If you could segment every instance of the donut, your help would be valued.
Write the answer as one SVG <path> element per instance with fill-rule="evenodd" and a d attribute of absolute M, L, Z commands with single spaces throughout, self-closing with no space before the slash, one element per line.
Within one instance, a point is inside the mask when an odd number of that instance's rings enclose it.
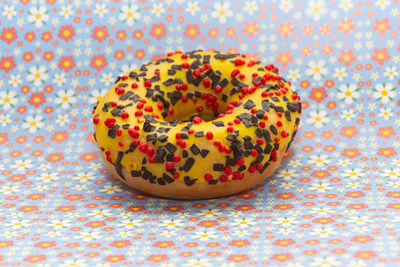
<path fill-rule="evenodd" d="M 278 69 L 272 64 L 265 66 L 259 62 L 240 54 L 224 53 L 198 50 L 186 53 L 179 52 L 170 53 L 164 58 L 155 60 L 117 78 L 115 83 L 93 109 L 94 138 L 97 142 L 101 156 L 111 174 L 129 186 L 146 193 L 156 196 L 174 199 L 204 199 L 231 195 L 252 188 L 273 174 L 294 139 L 300 121 L 301 107 L 300 97 L 291 89 L 291 84 L 278 74 Z"/>

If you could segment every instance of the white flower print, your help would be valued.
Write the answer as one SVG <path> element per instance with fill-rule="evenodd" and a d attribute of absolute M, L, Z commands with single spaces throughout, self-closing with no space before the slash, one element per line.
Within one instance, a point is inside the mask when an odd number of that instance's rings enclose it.
<path fill-rule="evenodd" d="M 294 8 L 293 0 L 281 0 L 279 5 L 279 9 L 280 9 L 284 11 L 284 13 L 287 13 Z"/>
<path fill-rule="evenodd" d="M 378 117 L 382 118 L 383 120 L 387 120 L 394 116 L 393 111 L 391 108 L 382 108 L 378 110 Z"/>
<path fill-rule="evenodd" d="M 286 217 L 280 217 L 273 219 L 272 223 L 280 226 L 287 227 L 292 226 L 290 225 L 295 225 L 300 221 L 295 217 L 290 217 L 284 216 Z"/>
<path fill-rule="evenodd" d="M 57 105 L 62 105 L 60 106 L 64 109 L 66 109 L 71 106 L 76 102 L 76 95 L 74 91 L 75 90 L 69 89 L 67 90 L 61 90 L 57 92 L 56 97 L 54 103 Z"/>
<path fill-rule="evenodd" d="M 320 20 L 322 16 L 326 14 L 328 12 L 328 8 L 326 7 L 325 2 L 324 0 L 310 0 L 308 1 L 307 2 L 307 8 L 305 12 L 306 15 L 310 16 L 316 21 Z"/>
<path fill-rule="evenodd" d="M 346 104 L 351 104 L 352 102 L 357 100 L 360 96 L 359 89 L 356 84 L 346 84 L 344 85 L 340 85 L 338 89 L 337 98 L 342 101 L 345 101 Z"/>
<path fill-rule="evenodd" d="M 49 19 L 50 18 L 48 14 L 49 13 L 45 7 L 43 6 L 39 6 L 41 7 L 31 7 L 27 14 L 29 14 L 27 18 L 28 22 L 32 23 L 33 24 L 37 27 L 39 28 L 43 26 Z"/>
<path fill-rule="evenodd" d="M 211 14 L 211 17 L 218 20 L 220 23 L 224 23 L 228 20 L 227 19 L 233 16 L 233 11 L 231 10 L 231 6 L 230 2 L 226 1 L 225 2 L 221 1 L 222 2 L 216 2 L 213 6 Z"/>
<path fill-rule="evenodd" d="M 162 226 L 168 229 L 172 229 L 181 227 L 181 226 L 185 225 L 184 221 L 180 219 L 168 219 L 160 222 L 160 226 Z"/>
<path fill-rule="evenodd" d="M 86 260 L 84 259 L 68 259 L 62 262 L 62 263 L 57 266 L 61 267 L 86 267 L 88 264 Z"/>
<path fill-rule="evenodd" d="M 55 76 L 54 77 L 52 81 L 52 82 L 59 86 L 62 86 L 66 81 L 66 74 L 62 73 L 57 73 L 53 75 Z"/>
<path fill-rule="evenodd" d="M 339 4 L 339 8 L 343 9 L 346 12 L 350 10 L 354 5 L 353 0 L 340 0 Z"/>
<path fill-rule="evenodd" d="M 322 154 L 323 155 L 319 154 L 315 155 L 311 155 L 308 160 L 307 163 L 313 165 L 317 167 L 322 167 L 330 163 L 331 163 L 330 157 L 328 155 Z"/>
<path fill-rule="evenodd" d="M 59 114 L 55 120 L 56 123 L 61 126 L 65 126 L 70 121 L 69 116 L 68 114 L 61 114 L 60 116 Z"/>
<path fill-rule="evenodd" d="M 338 81 L 342 81 L 343 80 L 348 76 L 346 68 L 342 67 L 338 67 L 340 68 L 335 68 L 334 70 L 333 77 L 337 79 Z"/>
<path fill-rule="evenodd" d="M 251 218 L 237 218 L 236 220 L 235 218 L 231 224 L 232 225 L 238 227 L 247 227 L 251 225 L 255 225 L 256 224 L 256 220 Z"/>
<path fill-rule="evenodd" d="M 102 209 L 97 209 L 89 211 L 87 214 L 88 217 L 95 218 L 95 219 L 106 218 L 112 215 L 113 213 L 112 211 L 107 209 L 104 209 L 100 208 Z"/>
<path fill-rule="evenodd" d="M 75 238 L 80 239 L 83 241 L 90 241 L 101 238 L 102 236 L 100 232 L 96 231 L 84 231 L 75 236 Z"/>
<path fill-rule="evenodd" d="M 400 168 L 391 168 L 387 169 L 383 169 L 381 173 L 383 177 L 391 179 L 396 179 L 400 178 Z"/>
<path fill-rule="evenodd" d="M 184 263 L 183 264 L 184 267 L 194 267 L 192 266 L 200 267 L 204 267 L 213 266 L 213 265 L 209 259 L 203 258 L 199 258 L 195 259 L 190 259 L 188 260 Z"/>
<path fill-rule="evenodd" d="M 398 72 L 398 68 L 394 66 L 390 66 L 392 67 L 387 67 L 385 68 L 384 77 L 389 78 L 387 79 L 392 80 L 396 79 L 399 74 Z"/>
<path fill-rule="evenodd" d="M 385 104 L 392 100 L 397 96 L 396 87 L 391 83 L 386 83 L 388 84 L 382 83 L 384 84 L 377 84 L 375 88 L 373 89 L 374 93 L 373 92 L 373 97 L 381 101 Z"/>
<path fill-rule="evenodd" d="M 317 128 L 322 128 L 320 127 L 324 126 L 330 121 L 328 113 L 324 110 L 313 110 L 312 112 L 311 110 L 307 116 L 306 123 L 313 125 Z"/>
<path fill-rule="evenodd" d="M 390 1 L 388 0 L 376 0 L 378 1 L 374 1 L 376 6 L 378 6 L 380 9 L 385 10 L 388 5 L 390 5 Z"/>
<path fill-rule="evenodd" d="M 17 12 L 16 13 L 16 8 L 13 6 L 9 5 L 5 5 L 3 8 L 2 15 L 3 16 L 10 20 L 11 19 L 15 16 Z"/>
<path fill-rule="evenodd" d="M 105 89 L 99 89 L 91 91 L 91 92 L 89 96 L 88 102 L 90 105 L 94 105 L 95 104 L 102 99 L 102 98 L 106 93 L 109 90 Z"/>
<path fill-rule="evenodd" d="M 0 193 L 4 195 L 7 195 L 13 193 L 19 192 L 21 190 L 20 187 L 21 186 L 15 185 L 8 185 L 4 186 L 1 186 L 0 189 Z"/>
<path fill-rule="evenodd" d="M 7 90 L 8 91 L 1 91 L 0 94 L 0 108 L 1 106 L 4 110 L 8 110 L 13 107 L 14 107 L 15 104 L 19 102 L 18 101 L 17 95 L 15 91 L 11 91 Z"/>
<path fill-rule="evenodd" d="M 288 72 L 288 80 L 290 80 L 292 82 L 297 82 L 301 77 L 301 73 L 299 69 L 289 69 Z"/>
<path fill-rule="evenodd" d="M 356 179 L 361 178 L 365 176 L 365 171 L 359 168 L 353 168 L 349 169 L 344 169 L 343 172 L 343 177 L 352 179 Z"/>
<path fill-rule="evenodd" d="M 102 73 L 101 75 L 100 82 L 107 86 L 111 84 L 112 82 L 113 84 L 114 78 L 114 77 L 113 73 L 109 72 L 107 73 Z"/>
<path fill-rule="evenodd" d="M 281 169 L 276 173 L 276 177 L 279 178 L 283 178 L 285 180 L 289 180 L 295 178 L 299 176 L 299 174 L 296 169 Z"/>
<path fill-rule="evenodd" d="M 317 226 L 309 232 L 313 236 L 317 236 L 321 238 L 325 238 L 333 235 L 337 233 L 337 232 L 333 227 L 327 226 Z"/>
<path fill-rule="evenodd" d="M 106 193 L 108 195 L 114 194 L 120 192 L 124 190 L 119 186 L 114 184 L 111 185 L 107 185 L 101 188 L 99 191 L 102 192 Z"/>
<path fill-rule="evenodd" d="M 197 212 L 197 214 L 199 217 L 210 218 L 221 216 L 222 216 L 223 213 L 218 209 L 210 208 L 208 209 L 204 209 Z"/>
<path fill-rule="evenodd" d="M 328 267 L 339 266 L 340 264 L 340 263 L 335 257 L 331 256 L 321 256 L 323 257 L 319 257 L 313 258 L 310 264 L 312 266 L 324 267 Z"/>
<path fill-rule="evenodd" d="M 124 22 L 127 23 L 128 26 L 132 26 L 141 16 L 139 7 L 135 4 L 132 4 L 128 5 L 123 5 L 121 9 L 120 10 L 119 19 Z"/>
<path fill-rule="evenodd" d="M 245 4 L 244 11 L 248 13 L 249 15 L 253 15 L 258 9 L 258 6 L 255 1 L 246 1 Z"/>
<path fill-rule="evenodd" d="M 47 182 L 52 182 L 57 180 L 61 177 L 59 177 L 59 173 L 51 172 L 44 172 L 46 173 L 41 173 L 37 178 L 37 180 Z"/>
<path fill-rule="evenodd" d="M 323 193 L 328 191 L 334 188 L 333 187 L 331 184 L 324 182 L 318 182 L 316 183 L 312 183 L 309 187 L 309 188 L 311 191 L 315 191 L 319 193 Z"/>
<path fill-rule="evenodd" d="M 165 13 L 165 9 L 163 4 L 161 3 L 156 3 L 158 4 L 153 4 L 152 8 L 150 12 L 150 13 L 155 15 L 156 17 L 160 17 L 161 15 Z"/>
<path fill-rule="evenodd" d="M 22 82 L 22 76 L 19 74 L 13 74 L 11 75 L 10 76 L 10 77 L 8 81 L 8 84 L 14 88 L 16 88 L 20 86 Z"/>
<path fill-rule="evenodd" d="M 11 121 L 11 116 L 8 114 L 0 114 L 0 125 L 3 126 L 7 126 Z"/>
<path fill-rule="evenodd" d="M 52 220 L 47 222 L 47 225 L 51 228 L 57 230 L 65 228 L 63 229 L 65 229 L 72 225 L 72 221 L 67 219 L 59 219 L 55 220 Z"/>
<path fill-rule="evenodd" d="M 315 81 L 318 81 L 325 77 L 328 73 L 328 69 L 325 67 L 327 66 L 324 60 L 320 59 L 322 60 L 312 61 L 310 61 L 307 66 L 306 72 L 305 72 L 308 77 L 312 77 Z"/>
<path fill-rule="evenodd" d="M 351 120 L 355 119 L 356 115 L 355 111 L 353 109 L 349 109 L 347 110 L 343 110 L 341 114 L 341 118 L 347 121 L 353 121 Z"/>
<path fill-rule="evenodd" d="M 199 231 L 195 232 L 192 236 L 192 238 L 197 239 L 199 239 L 201 241 L 207 241 L 211 239 L 214 239 L 218 237 L 215 231 L 211 230 L 207 230 L 203 231 Z"/>
<path fill-rule="evenodd" d="M 118 226 L 125 229 L 132 229 L 137 228 L 143 225 L 143 222 L 139 220 L 135 219 L 123 219 L 125 220 L 121 220 L 118 222 Z"/>
<path fill-rule="evenodd" d="M 94 14 L 100 17 L 101 18 L 103 18 L 105 14 L 109 13 L 108 12 L 108 9 L 106 5 L 107 4 L 96 4 L 94 10 Z"/>
<path fill-rule="evenodd" d="M 29 131 L 29 133 L 34 133 L 44 127 L 44 117 L 41 115 L 30 115 L 23 119 L 23 121 L 22 128 Z"/>
<path fill-rule="evenodd" d="M 32 83 L 36 86 L 39 86 L 45 82 L 48 78 L 48 72 L 45 66 L 33 66 L 29 68 L 27 77 L 25 78 L 30 82 L 34 82 Z"/>
<path fill-rule="evenodd" d="M 31 224 L 29 220 L 23 219 L 14 219 L 7 221 L 5 224 L 5 226 L 16 229 L 22 228 L 26 228 L 30 226 Z"/>
<path fill-rule="evenodd" d="M 96 174 L 93 172 L 78 172 L 73 176 L 73 180 L 76 180 L 80 182 L 89 182 L 95 179 L 96 178 Z"/>
<path fill-rule="evenodd" d="M 185 8 L 186 12 L 187 12 L 192 16 L 193 16 L 200 11 L 200 8 L 198 2 L 194 1 L 190 2 L 188 2 L 187 5 L 186 10 Z"/>
<path fill-rule="evenodd" d="M 69 6 L 62 6 L 60 10 L 60 14 L 63 18 L 68 19 L 74 14 L 73 9 L 72 11 L 72 6 L 68 5 Z"/>

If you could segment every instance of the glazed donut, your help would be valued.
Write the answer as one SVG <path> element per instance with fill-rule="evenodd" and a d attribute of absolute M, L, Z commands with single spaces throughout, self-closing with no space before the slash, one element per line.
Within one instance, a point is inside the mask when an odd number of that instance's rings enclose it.
<path fill-rule="evenodd" d="M 94 137 L 98 144 L 101 155 L 109 171 L 127 185 L 152 195 L 175 199 L 203 199 L 231 195 L 253 187 L 271 175 L 279 165 L 296 133 L 301 112 L 300 97 L 291 90 L 290 83 L 278 75 L 278 69 L 272 65 L 263 66 L 260 62 L 248 58 L 244 55 L 214 52 L 196 51 L 185 53 L 169 53 L 166 58 L 155 60 L 118 78 L 115 84 L 105 95 L 93 110 Z"/>

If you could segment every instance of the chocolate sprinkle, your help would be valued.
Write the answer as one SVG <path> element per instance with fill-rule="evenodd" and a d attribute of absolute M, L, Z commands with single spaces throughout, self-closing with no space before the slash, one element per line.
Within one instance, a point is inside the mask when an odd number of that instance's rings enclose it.
<path fill-rule="evenodd" d="M 131 96 L 135 94 L 131 91 L 127 91 L 127 92 L 120 96 L 119 99 L 121 100 L 125 100 L 129 98 Z"/>
<path fill-rule="evenodd" d="M 126 179 L 123 174 L 122 171 L 123 166 L 120 164 L 122 163 L 120 163 L 124 154 L 124 152 L 122 151 L 118 151 L 118 154 L 117 159 L 115 163 L 115 167 L 116 171 L 120 177 L 124 180 L 126 180 Z"/>
<path fill-rule="evenodd" d="M 249 110 L 256 106 L 252 100 L 250 99 L 244 104 L 244 108 L 248 110 Z"/>
<path fill-rule="evenodd" d="M 173 183 L 174 181 L 174 179 L 170 176 L 164 173 L 163 174 L 162 178 L 168 183 Z"/>
<path fill-rule="evenodd" d="M 175 152 L 177 149 L 177 147 L 171 143 L 169 141 L 165 146 L 166 149 L 171 153 L 175 153 Z"/>
<path fill-rule="evenodd" d="M 168 140 L 168 136 L 163 134 L 164 135 L 160 135 L 158 138 L 159 141 L 162 142 L 166 142 Z"/>
<path fill-rule="evenodd" d="M 192 167 L 195 161 L 194 158 L 190 157 L 186 160 L 186 161 L 183 167 L 183 170 L 186 172 L 188 172 Z"/>
<path fill-rule="evenodd" d="M 185 176 L 184 179 L 184 181 L 187 186 L 192 186 L 198 179 L 196 178 L 192 179 L 188 176 Z"/>
<path fill-rule="evenodd" d="M 131 176 L 134 177 L 140 177 L 142 173 L 140 170 L 132 170 L 131 172 Z"/>
<path fill-rule="evenodd" d="M 195 155 L 199 154 L 200 152 L 200 150 L 196 144 L 193 144 L 190 148 L 191 152 Z"/>
<path fill-rule="evenodd" d="M 201 149 L 200 153 L 203 158 L 204 158 L 208 155 L 209 151 L 210 150 L 205 149 Z"/>
<path fill-rule="evenodd" d="M 296 112 L 298 107 L 296 102 L 288 102 L 287 105 L 288 110 L 292 112 Z"/>
<path fill-rule="evenodd" d="M 271 132 L 275 134 L 276 136 L 278 133 L 278 132 L 277 128 L 273 125 L 271 125 L 270 128 Z"/>
<path fill-rule="evenodd" d="M 196 133 L 195 131 L 195 135 L 194 133 L 195 137 L 201 138 L 199 137 L 204 137 L 205 136 L 203 131 L 197 131 Z"/>
<path fill-rule="evenodd" d="M 225 125 L 223 121 L 213 121 L 212 124 L 213 124 L 217 127 L 224 127 Z"/>
<path fill-rule="evenodd" d="M 213 166 L 213 170 L 216 171 L 223 171 L 224 169 L 224 165 L 223 164 L 215 163 Z"/>
<path fill-rule="evenodd" d="M 290 111 L 286 110 L 284 114 L 285 114 L 285 118 L 289 121 L 291 121 L 291 116 Z"/>

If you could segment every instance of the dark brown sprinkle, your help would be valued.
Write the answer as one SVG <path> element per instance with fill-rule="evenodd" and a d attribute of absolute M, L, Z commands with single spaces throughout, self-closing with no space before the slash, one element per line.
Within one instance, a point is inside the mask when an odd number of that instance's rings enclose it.
<path fill-rule="evenodd" d="M 155 133 L 152 134 L 148 134 L 146 137 L 146 141 L 151 142 L 153 142 L 154 145 L 157 139 L 157 134 Z"/>
<path fill-rule="evenodd" d="M 243 113 L 241 114 L 236 116 L 236 118 L 238 118 L 247 128 L 252 126 L 252 124 L 250 122 L 251 119 L 251 115 L 247 113 Z"/>
<path fill-rule="evenodd" d="M 210 62 L 210 60 L 211 56 L 209 55 L 205 55 L 203 58 L 203 64 L 206 64 Z"/>
<path fill-rule="evenodd" d="M 178 91 L 175 91 L 171 92 L 167 92 L 167 97 L 170 98 L 170 101 L 172 105 L 175 105 L 182 97 L 182 93 Z"/>
<path fill-rule="evenodd" d="M 259 171 L 261 174 L 264 172 L 269 165 L 269 164 L 268 160 Z"/>
<path fill-rule="evenodd" d="M 142 116 L 144 117 L 143 118 L 147 121 L 153 123 L 157 123 L 157 122 L 151 115 L 147 114 Z"/>
<path fill-rule="evenodd" d="M 274 96 L 270 98 L 272 101 L 276 102 L 280 102 L 279 98 L 275 96 Z"/>
<path fill-rule="evenodd" d="M 123 111 L 122 109 L 118 108 L 113 108 L 115 109 L 111 110 L 111 114 L 114 116 L 120 116 Z"/>
<path fill-rule="evenodd" d="M 198 60 L 193 61 L 191 65 L 190 64 L 190 69 L 197 69 L 201 64 L 200 60 L 196 59 Z"/>
<path fill-rule="evenodd" d="M 183 80 L 178 78 L 175 78 L 174 80 L 174 84 L 183 84 Z"/>
<path fill-rule="evenodd" d="M 192 186 L 198 179 L 196 178 L 192 179 L 188 176 L 185 176 L 184 179 L 184 181 L 187 186 Z"/>
<path fill-rule="evenodd" d="M 262 107 L 267 113 L 270 109 L 269 107 L 270 105 L 270 104 L 268 100 L 263 100 L 262 103 Z"/>
<path fill-rule="evenodd" d="M 235 166 L 236 164 L 236 160 L 232 158 L 227 158 L 226 161 L 225 165 L 228 166 Z"/>
<path fill-rule="evenodd" d="M 238 56 L 240 54 L 226 54 L 220 53 L 222 54 L 217 54 L 213 57 L 216 59 L 222 59 L 222 60 L 234 58 Z"/>
<path fill-rule="evenodd" d="M 148 74 L 146 72 L 142 72 L 138 74 L 138 77 L 144 77 Z"/>
<path fill-rule="evenodd" d="M 159 129 L 158 127 L 156 131 L 159 133 L 161 133 L 165 131 L 167 129 L 163 127 L 159 127 Z"/>
<path fill-rule="evenodd" d="M 222 98 L 221 96 L 222 101 L 226 102 L 228 98 L 229 97 L 225 94 L 222 94 Z"/>
<path fill-rule="evenodd" d="M 236 141 L 231 143 L 230 148 L 231 148 L 235 159 L 241 158 L 243 154 L 243 150 L 241 148 L 241 143 L 240 141 Z"/>
<path fill-rule="evenodd" d="M 131 172 L 131 176 L 134 177 L 140 177 L 142 173 L 140 170 L 132 170 Z"/>
<path fill-rule="evenodd" d="M 164 135 L 160 135 L 158 138 L 159 141 L 162 142 L 166 142 L 168 140 L 168 136 L 163 134 Z"/>
<path fill-rule="evenodd" d="M 288 110 L 292 112 L 296 112 L 297 111 L 297 107 L 298 107 L 296 102 L 288 102 L 287 105 Z"/>
<path fill-rule="evenodd" d="M 140 69 L 140 71 L 148 71 L 148 70 L 145 65 L 142 65 Z"/>
<path fill-rule="evenodd" d="M 166 149 L 171 153 L 175 153 L 175 152 L 177 149 L 177 147 L 171 143 L 169 141 L 165 146 Z"/>
<path fill-rule="evenodd" d="M 255 131 L 255 133 L 257 137 L 258 138 L 259 138 L 263 137 L 263 133 L 261 129 L 259 128 L 258 127 Z"/>
<path fill-rule="evenodd" d="M 194 95 L 193 93 L 188 92 L 186 95 L 187 98 L 192 99 Z"/>
<path fill-rule="evenodd" d="M 223 164 L 215 163 L 213 166 L 213 170 L 216 171 L 223 171 L 224 169 L 224 165 Z"/>
<path fill-rule="evenodd" d="M 163 177 L 162 178 L 168 183 L 173 183 L 174 181 L 174 179 L 172 177 L 165 173 L 163 173 Z"/>
<path fill-rule="evenodd" d="M 140 100 L 140 96 L 139 96 L 135 94 L 133 96 L 129 97 L 129 101 L 130 100 L 134 103 L 138 103 Z"/>
<path fill-rule="evenodd" d="M 186 172 L 190 171 L 190 170 L 192 167 L 195 161 L 194 158 L 190 157 L 188 158 L 187 159 L 182 169 Z"/>
<path fill-rule="evenodd" d="M 200 153 L 200 151 L 199 147 L 195 144 L 193 144 L 190 148 L 191 152 L 195 155 L 196 155 Z"/>
<path fill-rule="evenodd" d="M 183 150 L 182 155 L 183 158 L 185 158 L 189 156 L 189 154 L 187 150 Z"/>
<path fill-rule="evenodd" d="M 120 76 L 118 76 L 115 82 L 115 84 L 119 82 L 120 81 L 122 77 Z"/>
<path fill-rule="evenodd" d="M 188 139 L 189 137 L 187 133 L 181 133 L 181 139 Z"/>
<path fill-rule="evenodd" d="M 180 122 L 178 120 L 174 119 L 175 120 L 171 120 L 167 123 L 170 125 L 175 126 Z"/>
<path fill-rule="evenodd" d="M 171 154 L 167 154 L 166 159 L 167 162 L 169 162 L 173 161 L 173 158 L 174 154 L 170 153 Z"/>
<path fill-rule="evenodd" d="M 260 155 L 263 151 L 263 150 L 261 146 L 262 145 L 256 144 L 254 147 L 254 148 Z"/>
<path fill-rule="evenodd" d="M 129 148 L 125 151 L 125 155 L 126 154 L 134 152 L 137 146 L 135 146 L 133 142 L 129 145 Z"/>
<path fill-rule="evenodd" d="M 247 166 L 243 165 L 239 167 L 238 170 L 239 172 L 243 172 L 245 169 L 246 171 L 246 167 Z"/>
<path fill-rule="evenodd" d="M 170 78 L 166 80 L 163 82 L 163 85 L 169 87 L 167 86 L 171 86 L 174 82 L 174 79 Z"/>
<path fill-rule="evenodd" d="M 261 80 L 261 76 L 259 76 L 252 79 L 253 84 L 260 81 Z"/>
<path fill-rule="evenodd" d="M 119 99 L 120 100 L 125 100 L 132 96 L 133 95 L 135 94 L 131 91 L 127 91 L 127 92 L 120 96 Z"/>
<path fill-rule="evenodd" d="M 260 109 L 261 110 L 257 110 L 256 115 L 257 118 L 259 119 L 263 119 L 263 114 L 264 116 L 265 111 Z"/>
<path fill-rule="evenodd" d="M 195 91 L 194 93 L 195 97 L 200 98 L 201 98 L 202 94 L 203 93 L 199 91 Z"/>
<path fill-rule="evenodd" d="M 229 83 L 229 80 L 225 78 L 219 83 L 219 85 L 222 89 L 226 87 Z"/>
<path fill-rule="evenodd" d="M 188 70 L 186 73 L 186 77 L 187 83 L 192 84 L 195 79 L 191 70 Z"/>
<path fill-rule="evenodd" d="M 272 139 L 270 133 L 267 129 L 263 129 L 263 136 L 266 143 L 268 143 L 272 141 Z"/>
<path fill-rule="evenodd" d="M 161 113 L 162 117 L 165 118 L 168 116 L 168 112 L 165 111 Z"/>
<path fill-rule="evenodd" d="M 149 121 L 145 121 L 143 125 L 143 131 L 148 132 L 154 132 L 156 129 L 156 127 L 152 125 L 151 125 Z"/>
<path fill-rule="evenodd" d="M 160 80 L 160 76 L 158 75 L 156 75 L 151 78 L 150 79 L 151 82 L 155 82 Z"/>
<path fill-rule="evenodd" d="M 157 178 L 157 183 L 161 185 L 166 185 L 166 182 L 161 178 Z"/>
<path fill-rule="evenodd" d="M 201 76 L 193 81 L 192 84 L 196 86 L 200 86 L 199 85 L 206 76 L 206 74 L 204 73 L 202 73 Z"/>
<path fill-rule="evenodd" d="M 208 154 L 209 152 L 209 150 L 205 149 L 201 149 L 200 154 L 204 159 Z"/>
<path fill-rule="evenodd" d="M 209 181 L 208 184 L 210 185 L 214 185 L 218 183 L 218 180 L 217 179 L 213 179 Z"/>
<path fill-rule="evenodd" d="M 284 108 L 281 106 L 274 106 L 275 111 L 278 112 L 283 113 L 284 112 Z"/>
<path fill-rule="evenodd" d="M 155 154 L 156 159 L 156 163 L 164 163 L 164 158 L 166 154 L 166 151 L 164 147 L 163 146 L 159 146 L 156 151 Z"/>
<path fill-rule="evenodd" d="M 118 87 L 122 87 L 124 88 L 129 85 L 126 83 L 120 83 L 119 82 Z"/>
<path fill-rule="evenodd" d="M 251 153 L 250 150 L 246 150 L 245 152 L 244 150 L 243 156 L 245 157 L 249 157 Z"/>
<path fill-rule="evenodd" d="M 146 165 L 147 161 L 147 159 L 145 156 L 142 160 L 142 164 L 143 166 Z"/>
<path fill-rule="evenodd" d="M 284 95 L 283 94 L 282 98 L 284 102 L 288 102 L 290 100 Z"/>
<path fill-rule="evenodd" d="M 233 141 L 237 140 L 237 136 L 235 135 L 228 135 L 227 134 L 226 139 L 232 142 Z"/>
<path fill-rule="evenodd" d="M 302 106 L 301 102 L 296 103 L 298 104 L 298 111 L 301 115 L 302 111 Z"/>
<path fill-rule="evenodd" d="M 156 176 L 151 176 L 149 180 L 150 183 L 155 184 L 156 184 Z"/>
<path fill-rule="evenodd" d="M 244 148 L 248 150 L 252 149 L 253 147 L 253 143 L 250 141 L 245 141 L 244 144 Z"/>
<path fill-rule="evenodd" d="M 250 99 L 244 104 L 244 108 L 248 110 L 249 110 L 256 106 L 252 100 Z"/>
<path fill-rule="evenodd" d="M 176 74 L 176 70 L 170 69 L 167 71 L 167 74 L 171 76 Z"/>
<path fill-rule="evenodd" d="M 198 131 L 194 133 L 195 137 L 201 138 L 199 137 L 204 137 L 205 135 L 203 131 Z"/>
<path fill-rule="evenodd" d="M 97 142 L 96 133 L 93 133 L 93 137 L 96 142 Z"/>
<path fill-rule="evenodd" d="M 264 71 L 266 70 L 262 67 L 256 69 L 259 71 Z"/>
<path fill-rule="evenodd" d="M 152 175 L 153 174 L 149 171 L 143 166 L 142 167 L 142 172 L 143 170 L 142 177 L 142 178 L 146 180 L 150 179 L 150 178 Z"/>
<path fill-rule="evenodd" d="M 102 108 L 103 113 L 104 112 L 108 112 L 108 108 L 110 107 L 112 102 L 108 102 L 104 103 L 104 104 Z"/>
<path fill-rule="evenodd" d="M 146 93 L 145 97 L 148 98 L 152 97 L 154 93 L 154 90 L 152 89 L 148 88 L 146 89 Z"/>
<path fill-rule="evenodd" d="M 284 114 L 285 114 L 285 118 L 289 121 L 291 121 L 291 116 L 290 111 L 286 110 Z"/>
<path fill-rule="evenodd" d="M 175 65 L 171 65 L 171 68 L 174 70 L 181 70 L 182 69 L 181 65 L 177 65 L 173 64 Z"/>
<path fill-rule="evenodd" d="M 223 121 L 213 121 L 212 124 L 213 124 L 217 127 L 224 127 L 225 125 Z"/>
<path fill-rule="evenodd" d="M 275 134 L 276 136 L 278 133 L 278 132 L 277 128 L 273 125 L 271 125 L 270 128 L 271 132 Z"/>
<path fill-rule="evenodd" d="M 258 154 L 254 162 L 254 164 L 258 164 L 262 162 L 264 159 L 264 155 L 260 154 Z"/>
<path fill-rule="evenodd" d="M 122 171 L 123 166 L 120 164 L 122 163 L 120 163 L 124 154 L 124 152 L 122 151 L 118 151 L 118 155 L 115 163 L 115 167 L 116 171 L 120 177 L 124 180 L 126 180 L 126 179 L 123 174 Z"/>
<path fill-rule="evenodd" d="M 115 138 L 116 134 L 116 130 L 120 127 L 118 124 L 115 124 L 112 128 L 108 130 L 108 136 L 112 138 Z"/>
<path fill-rule="evenodd" d="M 273 148 L 273 146 L 269 143 L 268 143 L 263 152 L 263 153 L 267 155 L 268 154 L 270 154 Z"/>
<path fill-rule="evenodd" d="M 278 150 L 280 145 L 278 144 L 280 143 L 274 143 L 274 150 Z"/>
<path fill-rule="evenodd" d="M 129 73 L 129 77 L 132 78 L 137 78 L 138 76 L 136 72 L 132 71 Z"/>

